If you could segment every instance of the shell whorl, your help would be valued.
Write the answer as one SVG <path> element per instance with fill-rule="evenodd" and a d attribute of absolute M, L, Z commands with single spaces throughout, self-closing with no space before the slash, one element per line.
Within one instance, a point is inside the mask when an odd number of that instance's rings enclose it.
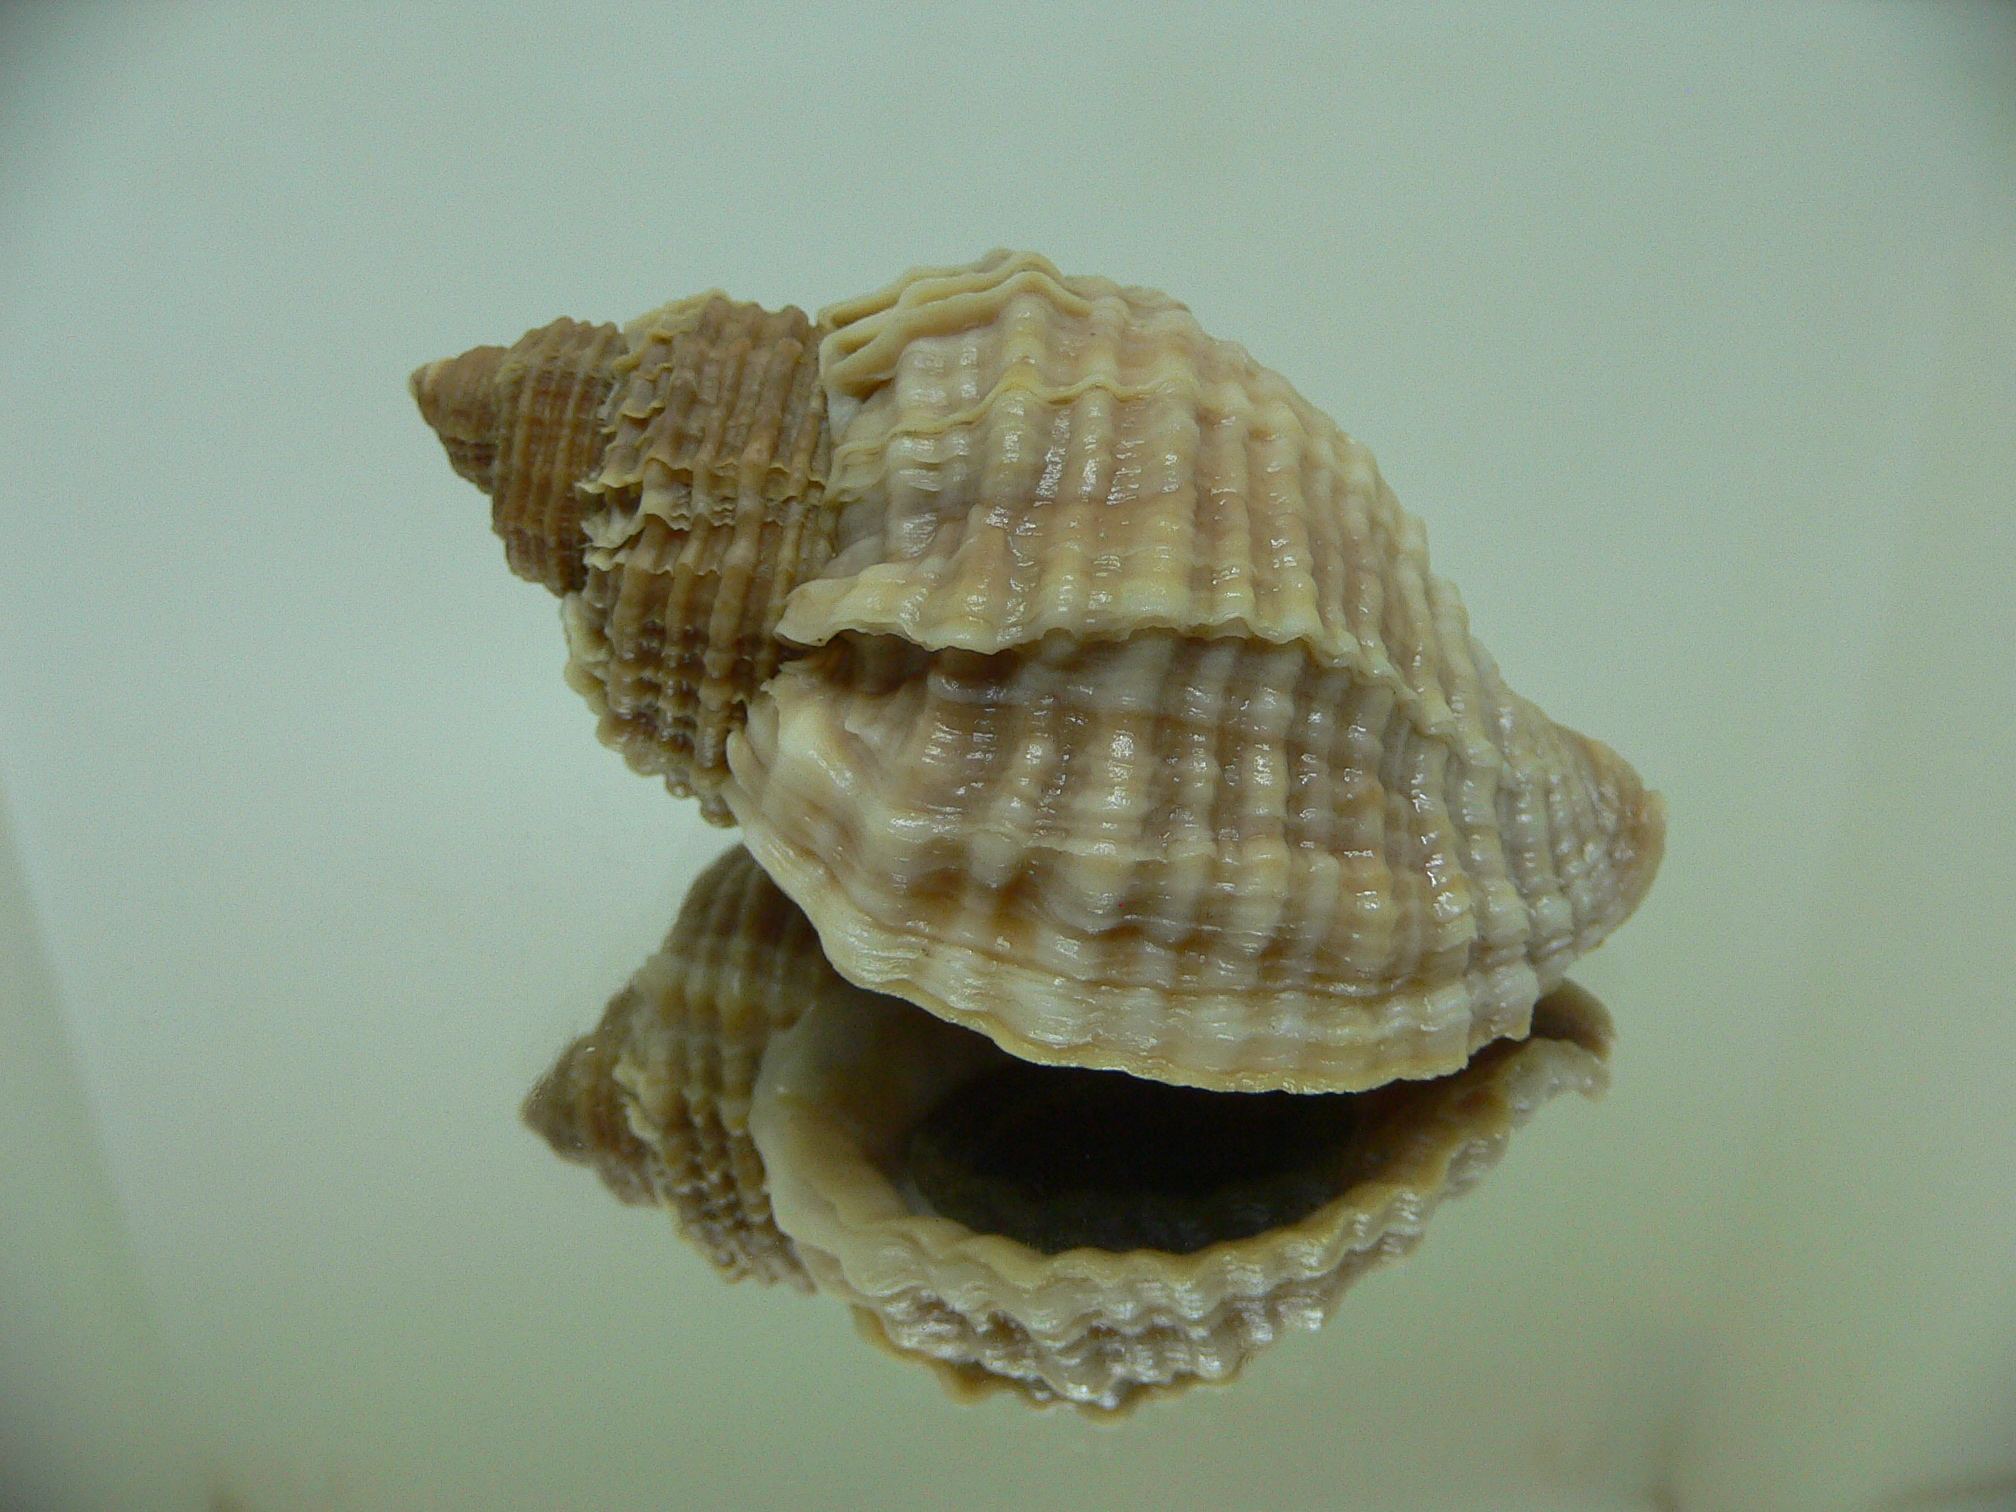
<path fill-rule="evenodd" d="M 623 329 L 562 320 L 528 334 L 510 349 L 485 347 L 418 369 L 409 386 L 459 474 L 487 492 L 512 571 L 561 595 L 570 655 L 567 676 L 600 716 L 599 735 L 641 773 L 662 775 L 674 794 L 696 796 L 712 822 L 731 823 L 721 798 L 727 736 L 741 724 L 748 699 L 790 653 L 774 633 L 788 593 L 822 566 L 831 552 L 832 522 L 823 505 L 828 443 L 813 328 L 799 309 L 770 312 L 715 293 L 666 305 Z"/>
<path fill-rule="evenodd" d="M 600 453 L 596 419 L 615 382 L 609 368 L 621 348 L 621 336 L 614 324 L 592 325 L 563 318 L 528 333 L 510 348 L 478 347 L 460 356 L 422 366 L 408 384 L 426 419 L 440 438 L 456 472 L 491 496 L 493 528 L 504 541 L 511 571 L 560 595 L 580 588 L 585 580 L 580 498 L 573 487 Z"/>
<path fill-rule="evenodd" d="M 833 521 L 824 501 L 829 442 L 812 325 L 797 308 L 773 312 L 711 294 L 667 306 L 631 324 L 603 428 L 608 439 L 598 471 L 580 485 L 587 500 L 587 583 L 565 606 L 570 681 L 600 715 L 598 735 L 639 772 L 662 774 L 673 793 L 695 795 L 710 822 L 733 823 L 719 791 L 727 778 L 727 741 L 745 720 L 748 701 L 791 653 L 775 632 L 788 595 L 831 556 Z"/>

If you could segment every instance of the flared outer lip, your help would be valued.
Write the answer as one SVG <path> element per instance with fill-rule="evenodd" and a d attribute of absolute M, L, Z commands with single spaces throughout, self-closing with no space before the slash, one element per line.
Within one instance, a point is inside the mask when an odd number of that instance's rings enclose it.
<path fill-rule="evenodd" d="M 863 1128 L 822 1101 L 821 1079 L 797 1063 L 807 1046 L 774 1042 L 756 1089 L 749 1126 L 769 1174 L 773 1212 L 795 1243 L 831 1256 L 850 1287 L 868 1299 L 930 1294 L 971 1319 L 1006 1313 L 1046 1342 L 1069 1341 L 1093 1323 L 1124 1330 L 1163 1315 L 1200 1320 L 1228 1301 L 1262 1296 L 1283 1283 L 1325 1277 L 1358 1255 L 1392 1241 L 1417 1239 L 1438 1201 L 1463 1189 L 1542 1103 L 1566 1089 L 1598 1096 L 1608 1083 L 1603 1058 L 1611 1033 L 1607 1012 L 1569 983 L 1547 1003 L 1548 1036 L 1502 1047 L 1450 1077 L 1419 1087 L 1428 1104 L 1418 1126 L 1399 1134 L 1386 1169 L 1292 1224 L 1249 1238 L 1224 1241 L 1186 1255 L 1073 1249 L 1048 1256 L 1000 1235 L 977 1234 L 942 1216 L 915 1212 L 863 1148 Z M 925 1110 L 897 1108 L 883 1115 L 900 1121 Z"/>

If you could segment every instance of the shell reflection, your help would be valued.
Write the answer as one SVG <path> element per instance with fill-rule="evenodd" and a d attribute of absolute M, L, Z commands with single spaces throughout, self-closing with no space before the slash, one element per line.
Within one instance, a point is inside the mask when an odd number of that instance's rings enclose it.
<path fill-rule="evenodd" d="M 1357 1275 L 1414 1247 L 1437 1203 L 1468 1188 L 1500 1158 L 1510 1132 L 1557 1092 L 1601 1093 L 1610 1038 L 1608 1014 L 1569 983 L 1538 1004 L 1530 1038 L 1491 1043 L 1453 1076 L 1334 1095 L 1215 1093 L 1015 1060 L 983 1036 L 842 979 L 804 916 L 738 846 L 697 879 L 664 946 L 531 1093 L 525 1116 L 564 1156 L 593 1165 L 619 1197 L 667 1206 L 683 1234 L 726 1275 L 812 1286 L 850 1302 L 866 1336 L 934 1367 L 956 1391 L 1009 1387 L 1028 1400 L 1110 1412 L 1156 1392 L 1231 1378 L 1251 1355 L 1289 1330 L 1318 1328 Z"/>

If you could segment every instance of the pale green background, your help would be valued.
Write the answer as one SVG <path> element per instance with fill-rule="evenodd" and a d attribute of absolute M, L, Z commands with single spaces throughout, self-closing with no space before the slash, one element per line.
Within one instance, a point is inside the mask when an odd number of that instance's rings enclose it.
<path fill-rule="evenodd" d="M 0 822 L 0 1506 L 235 1509 L 842 1508 L 1975 1508 L 2016 1504 L 2016 782 L 2016 14 L 2006 8 L 612 8 L 161 5 L 0 9 Z M 518 582 L 404 392 L 411 366 L 561 315 L 620 319 L 701 287 L 811 308 L 1001 243 L 1177 295 L 1371 445 L 1516 688 L 1627 754 L 1671 804 L 1666 870 L 1640 917 L 1579 972 L 1623 1032 L 1610 1100 L 1548 1109 L 1482 1191 L 1443 1212 L 1417 1257 L 1362 1284 L 1330 1327 L 1263 1354 L 1238 1386 L 1151 1408 L 1121 1429 L 944 1401 L 928 1376 L 867 1350 L 833 1303 L 719 1283 L 658 1214 L 624 1208 L 516 1124 L 524 1088 L 656 944 L 689 878 L 728 841 L 593 742 L 548 597 Z"/>

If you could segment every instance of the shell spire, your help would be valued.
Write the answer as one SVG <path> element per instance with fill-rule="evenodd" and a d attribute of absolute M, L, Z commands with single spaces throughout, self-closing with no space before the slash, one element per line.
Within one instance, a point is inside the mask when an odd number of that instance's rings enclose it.
<path fill-rule="evenodd" d="M 599 1026 L 570 1045 L 524 1100 L 522 1118 L 563 1158 L 591 1167 L 621 1201 L 665 1206 L 681 1234 L 729 1280 L 749 1278 L 810 1288 L 793 1246 L 772 1219 L 762 1162 L 748 1133 L 748 1113 L 762 1053 L 772 1037 L 792 1025 L 810 1002 L 857 993 L 831 971 L 805 918 L 736 846 L 695 879 L 662 946 L 607 1005 Z"/>
<path fill-rule="evenodd" d="M 493 522 L 513 571 L 561 596 L 570 654 L 567 677 L 601 717 L 599 735 L 641 773 L 662 775 L 674 794 L 698 796 L 709 820 L 731 822 L 718 792 L 727 776 L 726 743 L 754 690 L 775 673 L 788 648 L 773 634 L 785 597 L 830 554 L 832 523 L 822 506 L 827 439 L 813 328 L 797 308 L 771 312 L 712 293 L 667 305 L 622 329 L 563 319 L 529 333 L 509 349 L 487 346 L 418 368 L 408 385 L 458 473 L 492 496 Z"/>
<path fill-rule="evenodd" d="M 563 318 L 527 334 L 511 347 L 480 346 L 458 357 L 426 364 L 412 374 L 408 385 L 428 424 L 437 432 L 455 472 L 491 496 L 494 529 L 504 542 L 513 573 L 560 593 L 577 590 L 585 579 L 579 501 L 573 485 L 601 452 L 594 419 L 614 383 L 609 367 L 622 345 L 614 325 L 593 326 Z"/>

